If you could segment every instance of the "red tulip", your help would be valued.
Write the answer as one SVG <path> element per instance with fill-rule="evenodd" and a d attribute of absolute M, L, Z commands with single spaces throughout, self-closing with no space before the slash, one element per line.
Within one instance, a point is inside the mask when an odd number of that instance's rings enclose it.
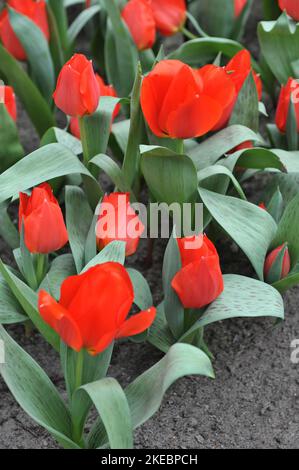
<path fill-rule="evenodd" d="M 130 0 L 125 6 L 122 12 L 122 17 L 126 24 L 138 49 L 143 50 L 151 48 L 154 44 L 156 39 L 156 27 L 154 18 L 153 13 L 150 2 L 147 0 Z"/>
<path fill-rule="evenodd" d="M 156 25 L 158 30 L 162 35 L 169 36 L 174 34 L 180 30 L 184 24 L 186 20 L 186 13 L 187 9 L 185 0 L 151 0 L 151 4 Z"/>
<path fill-rule="evenodd" d="M 299 21 L 299 5 L 298 0 L 279 0 L 279 5 L 281 9 L 281 10 L 285 10 L 289 16 L 291 16 L 294 20 Z"/>
<path fill-rule="evenodd" d="M 289 78 L 287 84 L 281 87 L 281 90 L 278 103 L 276 114 L 276 124 L 278 128 L 282 133 L 286 131 L 289 109 L 290 102 L 292 101 L 294 105 L 296 117 L 297 125 L 297 129 L 299 133 L 299 85 L 298 81 L 292 78 Z"/>
<path fill-rule="evenodd" d="M 46 2 L 43 0 L 7 0 L 7 6 L 14 9 L 17 12 L 27 17 L 40 28 L 47 40 L 49 40 L 50 35 L 49 30 L 46 7 Z M 11 25 L 7 8 L 6 8 L 1 12 L 0 19 L 0 37 L 3 44 L 8 51 L 18 60 L 26 60 L 26 54 Z"/>
<path fill-rule="evenodd" d="M 64 246 L 68 240 L 68 236 L 61 209 L 48 183 L 44 183 L 32 190 L 31 196 L 20 192 L 19 219 L 19 228 L 20 232 L 23 223 L 24 231 L 25 243 L 28 249 L 32 253 L 46 254 L 58 250 Z"/>
<path fill-rule="evenodd" d="M 89 8 L 91 5 L 91 0 L 86 0 L 86 8 Z"/>
<path fill-rule="evenodd" d="M 264 202 L 260 202 L 258 205 L 260 208 L 267 211 L 267 208 Z"/>
<path fill-rule="evenodd" d="M 0 103 L 4 103 L 5 106 L 8 112 L 13 120 L 16 121 L 17 115 L 16 100 L 14 92 L 12 87 L 8 86 L 0 86 Z"/>
<path fill-rule="evenodd" d="M 183 139 L 201 136 L 210 131 L 220 119 L 225 108 L 232 98 L 233 88 L 229 83 L 226 76 L 221 72 L 199 73 L 180 61 L 174 60 L 165 60 L 158 63 L 150 73 L 144 78 L 141 93 L 141 106 L 147 122 L 153 133 L 160 137 L 167 137 Z"/>
<path fill-rule="evenodd" d="M 96 231 L 97 241 L 99 249 L 102 249 L 113 241 L 117 240 L 126 242 L 126 256 L 130 256 L 136 252 L 140 238 L 144 230 L 144 226 L 136 213 L 130 204 L 130 197 L 129 193 L 112 193 L 109 195 L 104 196 L 101 204 Z"/>
<path fill-rule="evenodd" d="M 177 239 L 180 252 L 182 265 L 182 269 L 177 273 L 172 281 L 172 287 L 176 292 L 182 304 L 186 308 L 200 308 L 209 304 L 217 298 L 222 292 L 224 288 L 223 279 L 220 266 L 218 253 L 212 242 L 204 235 L 200 235 L 181 239 Z"/>
<path fill-rule="evenodd" d="M 291 262 L 288 248 L 286 243 L 281 245 L 268 254 L 265 262 L 264 269 L 264 274 L 266 281 L 271 283 L 276 282 L 284 278 L 289 274 L 291 267 Z"/>
<path fill-rule="evenodd" d="M 242 12 L 246 4 L 247 4 L 247 0 L 234 0 L 235 16 L 238 17 Z"/>
<path fill-rule="evenodd" d="M 124 337 L 133 336 L 142 332 L 151 326 L 156 314 L 156 309 L 153 307 L 127 318 L 134 300 L 134 293 L 132 283 L 128 274 L 120 263 L 108 262 L 91 268 L 83 274 L 67 278 L 62 284 L 59 303 L 44 290 L 39 292 L 38 305 L 39 311 L 44 321 L 56 331 L 67 345 L 78 352 L 84 347 L 90 355 L 97 355 L 106 349 L 115 339 Z"/>
<path fill-rule="evenodd" d="M 99 86 L 100 88 L 100 96 L 106 96 L 117 97 L 117 95 L 116 91 L 112 85 L 106 85 L 103 79 L 97 74 L 96 73 L 96 78 Z M 79 139 L 81 138 L 80 132 L 79 121 L 77 117 L 71 117 L 70 122 L 70 130 L 73 135 Z M 120 105 L 118 104 L 115 108 L 113 115 L 113 119 L 117 116 L 120 110 Z"/>
<path fill-rule="evenodd" d="M 92 66 L 92 62 L 87 59 L 83 54 L 75 54 L 63 67 L 59 75 L 55 92 L 54 92 L 53 96 L 56 106 L 69 116 L 81 117 L 85 115 L 94 113 L 97 109 L 100 97 L 100 90 L 98 82 Z"/>

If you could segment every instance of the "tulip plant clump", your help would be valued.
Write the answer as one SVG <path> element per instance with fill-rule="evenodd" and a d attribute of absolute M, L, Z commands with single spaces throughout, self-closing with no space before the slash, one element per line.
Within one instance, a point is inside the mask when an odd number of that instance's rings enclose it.
<path fill-rule="evenodd" d="M 10 266 L 0 259 L 0 338 L 4 343 L 5 361 L 0 367 L 1 375 L 20 406 L 64 448 L 132 448 L 134 430 L 157 412 L 167 388 L 179 378 L 192 374 L 214 377 L 212 355 L 204 335 L 206 326 L 216 322 L 237 317 L 273 317 L 273 324 L 284 318 L 282 293 L 299 283 L 299 23 L 299 2 L 295 0 L 264 0 L 264 20 L 259 23 L 257 33 L 261 56 L 253 58 L 241 39 L 251 11 L 253 0 L 7 0 L 0 15 L 0 235 L 11 248 L 14 261 Z M 139 252 L 141 236 L 150 238 L 151 225 L 150 210 L 151 204 L 177 205 L 182 212 L 186 204 L 190 207 L 192 224 L 199 205 L 203 212 L 203 231 L 179 230 L 174 215 L 163 262 L 159 303 L 154 302 L 146 276 L 126 264 L 129 257 Z M 134 343 L 148 343 L 161 351 L 161 359 L 124 388 L 108 371 L 115 343 L 125 338 Z M 10 336 L 14 323 L 24 325 L 24 335 L 36 330 L 58 352 L 65 381 L 65 395 L 61 395 L 44 370 Z M 221 252 L 216 247 L 227 238 L 241 249 L 252 268 L 250 277 L 222 272 Z M 40 138 L 40 146 L 27 156 L 18 137 L 17 97 Z M 257 175 L 265 181 L 260 199 L 250 203 L 243 182 L 254 181 Z M 143 218 L 135 205 L 142 197 L 148 200 L 148 212 Z M 80 52 L 80 32 L 89 43 L 88 56 Z M 18 227 L 11 217 L 18 206 Z M 148 259 L 157 243 L 148 243 Z M 69 15 L 75 4 L 77 16 Z M 277 111 L 271 119 L 271 107 Z"/>

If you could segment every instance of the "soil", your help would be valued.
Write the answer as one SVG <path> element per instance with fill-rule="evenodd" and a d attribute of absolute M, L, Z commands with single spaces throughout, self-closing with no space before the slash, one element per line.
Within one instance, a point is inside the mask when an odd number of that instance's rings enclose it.
<path fill-rule="evenodd" d="M 299 288 L 294 288 L 285 295 L 286 321 L 274 328 L 272 320 L 233 320 L 215 324 L 206 329 L 206 340 L 215 357 L 214 365 L 216 374 L 216 381 L 195 376 L 181 379 L 166 394 L 160 411 L 150 420 L 135 432 L 135 448 L 152 449 L 286 448 L 299 449 L 299 366 L 291 364 L 291 341 L 299 336 L 298 308 Z M 55 448 L 56 444 L 47 432 L 31 421 L 14 400 L 4 383 L 0 380 L 1 399 L 0 404 L 0 449 L 17 448 Z M 124 341 L 116 345 L 109 374 L 125 385 L 157 361 L 162 355 L 149 344 L 135 344 Z M 45 369 L 57 387 L 63 391 L 63 381 L 57 355 L 36 332 L 29 338 L 25 338 L 22 326 L 8 327 L 10 333 Z M 146 245 L 143 241 L 138 253 L 129 262 L 145 274 L 151 286 L 156 304 L 161 298 L 161 266 L 165 245 L 164 241 L 157 243 L 152 267 L 145 270 Z M 243 254 L 230 242 L 221 242 L 219 248 L 224 272 L 250 274 L 250 266 Z M 20 110 L 19 126 L 21 130 L 21 137 L 27 152 L 37 147 L 38 140 L 24 113 Z M 255 35 L 256 21 L 260 16 L 259 5 L 260 1 L 256 0 L 255 15 L 250 21 L 246 35 L 247 43 L 256 52 L 255 41 L 250 41 Z M 0 238 L 0 255 L 6 262 L 11 259 L 9 250 Z M 250 183 L 245 190 L 249 193 L 255 193 L 260 184 Z"/>

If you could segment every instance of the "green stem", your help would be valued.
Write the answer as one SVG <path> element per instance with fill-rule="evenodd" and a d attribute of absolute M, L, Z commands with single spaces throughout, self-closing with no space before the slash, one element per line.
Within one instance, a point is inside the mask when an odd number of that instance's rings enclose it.
<path fill-rule="evenodd" d="M 81 349 L 81 351 L 77 353 L 76 365 L 75 374 L 75 380 L 74 393 L 82 384 L 83 369 L 84 361 L 84 349 Z"/>
<path fill-rule="evenodd" d="M 84 349 L 80 349 L 82 350 L 77 353 L 75 369 L 75 377 L 73 393 L 74 394 L 76 390 L 80 388 L 82 384 L 83 373 L 84 359 Z M 82 435 L 83 429 L 82 431 L 81 421 L 76 418 L 78 418 L 74 412 L 73 410 L 72 412 L 73 416 L 72 417 L 72 435 L 74 442 L 78 443 L 81 447 L 82 445 Z"/>
<path fill-rule="evenodd" d="M 184 27 L 182 27 L 181 31 L 183 35 L 192 40 L 194 39 L 198 39 L 198 36 L 195 35 L 188 30 Z"/>
<path fill-rule="evenodd" d="M 44 278 L 46 269 L 47 261 L 47 255 L 43 254 L 38 254 L 36 258 L 36 277 L 38 285 L 39 286 Z"/>
<path fill-rule="evenodd" d="M 83 162 L 86 167 L 88 167 L 89 161 L 90 159 L 88 142 L 88 138 L 86 126 L 84 121 L 84 117 L 79 117 L 79 123 L 81 140 L 83 151 Z"/>
<path fill-rule="evenodd" d="M 182 155 L 184 154 L 184 140 L 182 139 L 177 139 L 175 147 L 176 147 L 176 150 L 177 154 Z"/>

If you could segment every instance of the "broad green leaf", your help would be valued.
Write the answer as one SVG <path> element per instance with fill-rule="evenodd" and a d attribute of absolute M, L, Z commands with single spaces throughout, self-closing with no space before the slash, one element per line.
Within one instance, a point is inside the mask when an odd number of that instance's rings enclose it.
<path fill-rule="evenodd" d="M 170 386 L 177 380 L 187 375 L 201 375 L 212 378 L 214 377 L 213 369 L 210 360 L 206 354 L 193 346 L 185 344 L 176 344 L 170 348 L 167 354 L 157 363 L 137 378 L 124 390 L 128 401 L 132 417 L 133 427 L 136 428 L 141 425 L 154 415 L 158 410 L 162 402 L 164 396 Z M 91 431 L 88 437 L 88 448 L 94 448 L 104 446 L 107 442 L 107 435 L 103 423 L 99 419 Z"/>
<path fill-rule="evenodd" d="M 276 0 L 263 0 L 263 6 L 264 18 L 267 20 L 273 20 L 277 18 L 281 13 L 281 11 Z"/>
<path fill-rule="evenodd" d="M 223 37 L 230 37 L 233 27 L 235 17 L 234 12 L 234 0 L 217 0 L 200 0 L 200 2 L 196 1 L 191 2 L 190 9 L 192 14 L 207 33 L 212 36 Z"/>
<path fill-rule="evenodd" d="M 52 103 L 52 96 L 55 86 L 55 76 L 53 64 L 48 45 L 48 43 L 42 31 L 35 23 L 25 16 L 16 12 L 13 8 L 8 8 L 9 14 L 10 22 L 15 33 L 25 50 L 30 66 L 30 74 L 34 82 L 36 83 L 42 94 L 48 103 Z"/>
<path fill-rule="evenodd" d="M 44 371 L 6 332 L 2 326 L 0 326 L 0 338 L 4 341 L 5 353 L 5 364 L 0 365 L 0 372 L 6 384 L 19 404 L 30 417 L 38 424 L 43 427 L 55 437 L 57 441 L 67 448 L 79 448 L 71 439 L 71 422 L 69 413 L 62 399 L 54 385 Z"/>
<path fill-rule="evenodd" d="M 74 186 L 67 186 L 65 194 L 66 214 L 66 224 L 69 237 L 69 241 L 74 259 L 77 271 L 79 273 L 81 272 L 84 266 L 85 258 L 85 246 L 91 223 L 93 219 L 93 213 L 90 207 L 85 194 L 82 189 Z"/>
<path fill-rule="evenodd" d="M 112 158 L 104 154 L 100 154 L 93 157 L 90 163 L 95 165 L 103 171 L 107 175 L 108 175 L 111 180 L 114 184 L 116 188 L 122 192 L 132 192 L 132 191 L 126 180 L 124 173 L 122 170 Z"/>
<path fill-rule="evenodd" d="M 15 226 L 7 212 L 7 205 L 3 203 L 1 204 L 0 205 L 0 235 L 9 246 L 13 249 L 19 247 L 20 241 L 19 233 L 18 232 Z"/>
<path fill-rule="evenodd" d="M 125 246 L 126 246 L 125 242 L 119 241 L 114 241 L 110 243 L 99 253 L 86 265 L 82 272 L 86 272 L 90 268 L 94 266 L 108 262 L 116 262 L 124 265 L 125 259 Z"/>
<path fill-rule="evenodd" d="M 67 60 L 70 53 L 70 45 L 68 39 L 68 20 L 66 11 L 66 7 L 63 0 L 48 0 L 48 2 L 55 18 L 59 35 L 60 41 L 65 58 Z"/>
<path fill-rule="evenodd" d="M 57 19 L 51 6 L 49 0 L 47 3 L 47 14 L 49 27 L 50 37 L 49 47 L 52 58 L 55 71 L 55 76 L 58 77 L 59 73 L 63 66 L 65 62 L 65 57 L 62 45 L 61 38 L 59 30 L 59 26 L 57 22 Z M 58 0 L 53 0 L 52 5 L 53 3 Z"/>
<path fill-rule="evenodd" d="M 143 275 L 138 271 L 132 268 L 128 268 L 127 271 L 130 277 L 134 290 L 134 304 L 138 306 L 141 310 L 145 310 L 153 306 L 153 300 L 149 285 L 147 281 Z"/>
<path fill-rule="evenodd" d="M 18 301 L 16 299 L 8 285 L 1 275 L 0 278 L 0 324 L 10 324 L 22 322 L 26 321 L 28 318 L 25 313 Z"/>
<path fill-rule="evenodd" d="M 276 289 L 282 294 L 286 292 L 289 289 L 299 284 L 299 273 L 298 266 L 296 266 L 294 270 L 287 276 L 279 281 L 272 284 L 272 286 Z"/>
<path fill-rule="evenodd" d="M 226 157 L 227 165 L 232 169 L 229 162 L 233 162 L 233 166 L 238 163 L 238 165 L 244 168 L 259 169 L 274 169 L 290 173 L 299 173 L 299 151 L 288 151 L 276 149 L 254 148 L 240 151 Z"/>
<path fill-rule="evenodd" d="M 41 137 L 46 132 L 48 128 L 55 125 L 55 121 L 50 108 L 38 89 L 25 72 L 21 66 L 5 48 L 0 43 L 0 75 L 6 77 L 8 84 L 12 86 L 16 94 L 20 99 L 32 122 Z"/>
<path fill-rule="evenodd" d="M 81 141 L 66 131 L 56 127 L 51 127 L 53 128 L 48 129 L 46 133 L 43 136 L 41 140 L 41 147 L 53 143 L 58 143 L 63 145 L 73 152 L 76 155 L 81 155 L 83 151 Z"/>
<path fill-rule="evenodd" d="M 272 286 L 260 281 L 240 275 L 229 274 L 224 276 L 224 291 L 213 303 L 208 306 L 204 313 L 200 318 L 183 336 L 180 340 L 182 341 L 200 328 L 216 322 L 232 318 L 243 317 L 272 317 L 284 319 L 284 309 L 282 297 Z"/>
<path fill-rule="evenodd" d="M 71 254 L 63 254 L 54 259 L 51 264 L 50 268 L 46 276 L 40 286 L 40 289 L 43 289 L 50 293 L 57 301 L 60 297 L 60 291 L 62 282 L 68 277 L 72 276 L 77 274 L 75 265 L 73 257 Z"/>
<path fill-rule="evenodd" d="M 265 257 L 269 246 L 275 235 L 277 228 L 275 221 L 268 213 L 257 206 L 248 202 L 233 197 L 221 195 L 199 187 L 199 194 L 204 204 L 215 220 L 245 253 L 251 262 L 260 279 L 263 279 L 263 270 Z"/>
<path fill-rule="evenodd" d="M 222 175 L 226 176 L 231 179 L 232 182 L 235 188 L 239 195 L 242 199 L 246 200 L 246 197 L 243 191 L 241 186 L 238 181 L 233 174 L 229 169 L 222 165 L 216 165 L 218 164 L 205 168 L 197 173 L 199 183 L 200 183 L 205 180 L 218 175 Z"/>
<path fill-rule="evenodd" d="M 100 5 L 95 5 L 82 11 L 76 18 L 71 25 L 68 30 L 68 39 L 70 44 L 74 42 L 81 31 L 93 17 L 96 14 L 101 10 Z"/>
<path fill-rule="evenodd" d="M 149 330 L 148 337 L 148 341 L 157 348 L 166 354 L 169 349 L 176 341 L 173 336 L 168 325 L 165 316 L 163 301 L 157 308 L 157 314 L 155 319 Z"/>
<path fill-rule="evenodd" d="M 237 124 L 245 126 L 255 132 L 258 132 L 259 126 L 259 107 L 258 96 L 255 82 L 252 73 L 250 73 L 244 83 L 239 93 L 238 98 L 233 110 L 229 123 L 231 125 Z"/>
<path fill-rule="evenodd" d="M 141 146 L 141 167 L 143 175 L 151 192 L 158 202 L 163 202 L 170 204 L 175 202 L 180 204 L 194 201 L 196 199 L 197 181 L 197 176 L 194 164 L 188 156 L 184 155 L 179 155 L 172 151 L 164 147 L 148 146 Z"/>
<path fill-rule="evenodd" d="M 122 153 L 124 156 L 127 147 L 129 135 L 130 127 L 130 121 L 129 119 L 125 119 L 120 121 L 113 124 L 112 129 L 111 137 L 115 137 L 114 138 Z"/>
<path fill-rule="evenodd" d="M 1 143 L 0 150 L 0 172 L 2 172 L 14 164 L 24 156 L 24 151 L 22 145 L 20 144 L 17 127 L 14 121 L 9 114 L 4 104 L 0 102 L 0 120 L 1 124 L 0 129 L 0 139 Z"/>

